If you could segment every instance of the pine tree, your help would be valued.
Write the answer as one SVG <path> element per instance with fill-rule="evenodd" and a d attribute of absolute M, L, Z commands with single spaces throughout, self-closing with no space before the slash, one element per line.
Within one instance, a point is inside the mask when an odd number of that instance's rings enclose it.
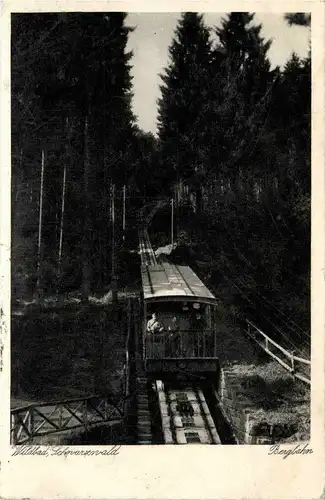
<path fill-rule="evenodd" d="M 139 197 L 143 198 L 143 202 L 145 203 L 147 197 L 153 197 L 159 195 L 161 188 L 160 170 L 157 164 L 157 139 L 151 132 L 147 133 L 140 129 L 137 129 L 134 142 L 133 153 L 135 158 L 132 176 L 129 181 L 133 182 Z"/>
<path fill-rule="evenodd" d="M 110 188 L 113 182 L 120 186 L 125 183 L 131 163 L 130 152 L 134 136 L 133 127 L 134 119 L 131 109 L 131 82 L 129 61 L 132 55 L 125 52 L 129 30 L 124 24 L 126 15 L 122 13 L 94 14 L 65 14 L 18 15 L 13 22 L 13 117 L 14 197 L 19 199 L 16 186 L 24 183 L 21 176 L 26 171 L 28 196 L 31 188 L 36 185 L 36 192 L 33 196 L 34 210 L 29 210 L 32 221 L 33 246 L 37 245 L 38 196 L 42 147 L 46 146 L 46 163 L 44 171 L 44 182 L 42 239 L 44 259 L 48 268 L 48 291 L 56 290 L 55 282 L 59 265 L 61 287 L 69 278 L 72 287 L 78 285 L 82 266 L 84 271 L 85 295 L 94 285 L 109 281 L 110 269 L 109 253 L 110 245 Z M 59 252 L 62 233 L 62 201 L 63 193 L 65 197 L 64 210 L 64 243 Z M 63 190 L 64 177 L 67 186 Z"/>
<path fill-rule="evenodd" d="M 280 196 L 288 201 L 288 197 L 297 193 L 307 195 L 310 191 L 310 123 L 311 91 L 311 79 L 310 56 L 305 59 L 300 59 L 294 52 L 286 64 L 282 73 L 276 101 L 274 103 L 274 125 L 277 131 L 277 144 L 285 153 L 285 160 L 279 173 L 281 180 L 280 184 L 285 191 Z M 288 181 L 291 187 L 289 192 L 286 190 L 285 185 L 289 189 Z"/>
<path fill-rule="evenodd" d="M 286 13 L 284 17 L 288 24 L 291 25 L 303 26 L 310 27 L 311 23 L 311 14 L 307 13 Z"/>
<path fill-rule="evenodd" d="M 181 18 L 175 32 L 175 36 L 169 49 L 170 59 L 169 65 L 161 76 L 163 83 L 161 87 L 161 98 L 158 104 L 158 127 L 160 143 L 162 151 L 162 167 L 172 172 L 178 184 L 182 179 L 191 180 L 203 169 L 202 155 L 205 147 L 203 132 L 200 128 L 202 114 L 207 106 L 208 100 L 207 79 L 210 71 L 211 53 L 211 44 L 209 32 L 203 22 L 203 16 L 196 13 L 184 13 Z"/>
<path fill-rule="evenodd" d="M 41 75 L 41 68 L 46 69 L 46 53 L 53 49 L 53 41 L 62 27 L 62 16 L 58 14 L 43 15 L 13 14 L 12 19 L 12 158 L 13 230 L 13 263 L 19 262 L 23 266 L 26 279 L 31 283 L 36 281 L 36 276 L 38 237 L 38 224 L 40 208 L 39 204 L 41 185 L 41 161 L 42 153 L 46 148 L 46 139 L 56 120 L 53 115 L 45 116 L 42 110 L 42 100 L 39 95 L 38 91 Z M 44 165 L 45 175 L 44 180 L 47 184 L 49 171 L 48 165 Z M 42 244 L 44 246 L 46 226 L 42 225 Z M 44 183 L 44 210 L 46 202 L 46 187 Z"/>
<path fill-rule="evenodd" d="M 98 228 L 95 237 L 95 243 L 99 254 L 94 254 L 93 264 L 96 268 L 97 282 L 102 285 L 107 281 L 110 274 L 110 263 L 107 257 L 107 249 L 110 245 L 110 237 L 112 233 L 103 234 L 102 227 L 110 227 L 111 222 L 109 201 L 112 185 L 115 186 L 116 200 L 115 236 L 117 249 L 121 244 L 122 210 L 121 212 L 123 186 L 127 185 L 129 176 L 132 171 L 132 154 L 135 131 L 134 126 L 135 119 L 131 109 L 132 87 L 130 72 L 131 67 L 129 62 L 133 54 L 126 52 L 127 39 L 131 29 L 125 26 L 126 13 L 111 13 L 104 16 L 104 24 L 101 28 L 103 34 L 98 38 L 101 42 L 102 47 L 99 52 L 98 88 L 94 94 L 93 148 L 93 157 L 96 158 L 96 152 L 99 148 L 100 153 L 96 167 L 96 174 L 92 176 L 92 193 L 101 192 L 101 199 L 100 206 L 97 203 L 92 215 L 93 224 Z"/>
<path fill-rule="evenodd" d="M 221 27 L 216 29 L 219 42 L 215 50 L 214 56 L 218 63 L 220 76 L 218 83 L 218 93 L 216 97 L 215 114 L 215 121 L 218 125 L 219 135 L 219 163 L 222 167 L 222 175 L 224 184 L 233 188 L 238 181 L 241 186 L 244 182 L 249 199 L 252 194 L 248 189 L 249 184 L 253 189 L 260 175 L 254 166 L 254 156 L 258 156 L 261 137 L 267 121 L 274 83 L 277 76 L 278 70 L 270 71 L 270 64 L 267 55 L 271 42 L 264 40 L 261 36 L 261 25 L 251 25 L 255 14 L 232 12 L 223 20 Z"/>

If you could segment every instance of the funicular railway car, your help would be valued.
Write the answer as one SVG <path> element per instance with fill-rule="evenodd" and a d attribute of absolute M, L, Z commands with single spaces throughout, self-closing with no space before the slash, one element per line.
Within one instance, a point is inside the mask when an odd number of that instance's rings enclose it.
<path fill-rule="evenodd" d="M 218 349 L 216 339 L 217 317 L 217 303 L 214 296 L 191 269 L 187 266 L 179 266 L 164 262 L 153 265 L 143 265 L 141 269 L 142 278 L 143 312 L 143 353 L 146 372 L 156 376 L 175 372 L 206 373 L 215 373 L 219 370 Z"/>

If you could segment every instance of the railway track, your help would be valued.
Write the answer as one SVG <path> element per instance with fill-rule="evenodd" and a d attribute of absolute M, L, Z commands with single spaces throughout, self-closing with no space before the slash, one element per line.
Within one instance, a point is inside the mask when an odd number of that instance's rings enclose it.
<path fill-rule="evenodd" d="M 143 231 L 139 231 L 139 242 L 140 252 L 141 262 L 142 266 L 156 265 L 157 261 L 154 252 L 152 248 L 147 230 L 141 230 Z"/>
<path fill-rule="evenodd" d="M 203 393 L 200 388 L 189 385 L 182 388 L 164 387 L 162 380 L 157 380 L 155 384 L 158 397 L 162 426 L 165 444 L 221 444 L 220 438 L 211 415 Z"/>
<path fill-rule="evenodd" d="M 161 380 L 151 380 L 146 377 L 141 358 L 142 347 L 140 338 L 137 334 L 130 354 L 134 361 L 132 389 L 134 393 L 135 412 L 137 419 L 131 427 L 135 428 L 137 436 L 134 443 L 141 444 L 164 444 L 168 445 L 187 444 L 222 444 L 205 397 L 201 388 L 189 382 L 183 382 L 181 386 L 176 382 L 165 386 Z M 138 324 L 133 310 L 133 326 Z"/>
<path fill-rule="evenodd" d="M 175 445 L 196 444 L 215 445 L 234 442 L 232 434 L 218 405 L 218 398 L 214 390 L 214 375 L 210 381 L 208 375 L 200 382 L 189 373 L 184 377 L 173 378 L 166 368 L 155 370 L 151 368 L 147 373 L 146 352 L 142 358 L 143 349 L 140 321 L 138 326 L 135 344 L 137 361 L 135 372 L 136 387 L 135 392 L 137 422 L 136 443 L 141 444 L 160 444 Z M 179 287 L 175 293 L 179 297 L 181 288 L 186 302 L 191 294 L 196 297 L 197 292 L 203 285 L 189 269 L 189 275 L 193 282 L 199 282 L 194 293 L 191 289 L 188 278 L 175 268 L 170 276 L 166 274 L 161 287 L 167 297 L 174 291 L 176 281 Z M 142 227 L 139 231 L 139 251 L 142 268 L 146 268 L 150 287 L 153 281 L 150 266 L 157 266 L 157 260 L 151 245 L 148 231 Z M 209 298 L 214 305 L 214 298 L 209 291 L 205 290 L 203 296 Z M 199 301 L 203 298 L 199 296 L 195 299 Z M 146 280 L 143 285 L 145 289 Z"/>

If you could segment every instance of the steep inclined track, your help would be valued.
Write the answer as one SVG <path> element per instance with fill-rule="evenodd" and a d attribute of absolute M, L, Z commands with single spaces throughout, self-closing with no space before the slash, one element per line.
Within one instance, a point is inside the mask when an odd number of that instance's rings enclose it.
<path fill-rule="evenodd" d="M 200 388 L 192 387 L 190 383 L 187 387 L 165 387 L 162 381 L 158 380 L 154 383 L 158 399 L 163 435 L 165 444 L 221 444 L 220 439 L 203 393 Z M 141 230 L 139 233 L 139 242 L 141 262 L 142 266 L 144 267 L 157 265 L 157 261 L 150 242 L 149 236 L 146 230 Z M 177 269 L 170 266 L 173 271 L 172 277 L 170 277 L 172 282 L 181 280 L 190 291 L 189 286 L 185 277 L 176 273 Z"/>
<path fill-rule="evenodd" d="M 146 230 L 142 230 L 144 231 L 139 232 L 139 238 L 140 254 L 141 262 L 142 266 L 156 265 L 157 261 L 153 250 L 150 241 L 149 236 Z"/>
<path fill-rule="evenodd" d="M 164 388 L 163 381 L 157 380 L 156 384 L 165 444 L 221 444 L 220 439 L 203 394 L 202 390 L 190 386 L 183 388 Z"/>

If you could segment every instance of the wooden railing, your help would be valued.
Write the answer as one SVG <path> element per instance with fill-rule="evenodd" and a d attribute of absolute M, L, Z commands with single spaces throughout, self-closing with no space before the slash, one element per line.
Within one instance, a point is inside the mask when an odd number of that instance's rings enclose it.
<path fill-rule="evenodd" d="M 91 397 L 37 404 L 18 408 L 11 410 L 11 444 L 18 445 L 31 442 L 34 438 L 82 427 L 87 431 L 89 427 L 102 423 L 113 423 L 121 421 L 123 414 L 124 397 L 116 401 L 106 397 L 91 396 Z"/>
<path fill-rule="evenodd" d="M 308 384 L 311 384 L 310 376 L 311 364 L 310 360 L 299 357 L 291 353 L 275 342 L 250 321 L 246 319 L 247 325 L 246 333 L 267 353 L 279 363 L 296 378 Z"/>
<path fill-rule="evenodd" d="M 216 357 L 217 350 L 216 337 L 214 330 L 182 330 L 177 333 L 171 334 L 169 332 L 160 334 L 147 334 L 145 341 L 145 354 L 146 358 L 153 359 L 182 358 L 211 358 Z"/>

